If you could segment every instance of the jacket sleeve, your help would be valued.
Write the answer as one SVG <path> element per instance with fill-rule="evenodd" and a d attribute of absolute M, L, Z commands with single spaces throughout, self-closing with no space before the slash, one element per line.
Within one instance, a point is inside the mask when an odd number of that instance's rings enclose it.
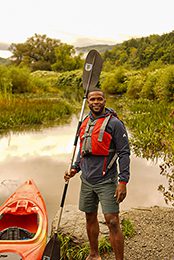
<path fill-rule="evenodd" d="M 120 120 L 116 119 L 115 121 L 113 135 L 113 141 L 115 145 L 116 149 L 116 152 L 118 156 L 119 173 L 118 174 L 119 182 L 123 182 L 128 183 L 130 176 L 130 148 L 128 139 L 128 135 L 126 129 L 124 125 Z"/>
<path fill-rule="evenodd" d="M 72 169 L 76 169 L 77 173 L 78 172 L 81 170 L 80 165 L 80 149 L 79 149 L 76 159 L 72 166 Z"/>

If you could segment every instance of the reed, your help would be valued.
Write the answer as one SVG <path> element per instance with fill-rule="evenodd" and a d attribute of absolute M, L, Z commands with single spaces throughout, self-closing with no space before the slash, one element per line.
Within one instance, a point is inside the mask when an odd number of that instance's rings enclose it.
<path fill-rule="evenodd" d="M 115 109 L 119 117 L 125 124 L 130 133 L 131 133 L 129 137 L 132 150 L 134 151 L 137 156 L 141 156 L 145 158 L 154 160 L 158 158 L 169 157 L 171 158 L 172 154 L 174 154 L 174 140 L 173 136 L 174 122 L 174 102 L 168 102 L 162 101 L 143 99 L 134 100 L 124 97 L 116 98 L 111 96 L 107 105 Z"/>
<path fill-rule="evenodd" d="M 131 143 L 134 150 L 137 155 L 144 157 L 148 159 L 154 159 L 164 157 L 171 157 L 172 154 L 174 154 L 174 141 L 173 137 L 174 117 L 173 115 L 174 111 L 174 104 L 172 103 L 152 101 L 141 99 L 141 100 L 130 102 L 129 100 L 129 114 L 126 121 L 130 130 L 132 134 Z"/>
<path fill-rule="evenodd" d="M 13 131 L 17 132 L 27 130 L 31 130 L 31 129 L 35 130 L 39 129 L 43 127 L 47 127 L 55 125 L 59 125 L 69 121 L 71 116 L 75 111 L 75 107 L 66 100 L 61 98 L 32 98 L 32 99 L 24 97 L 22 98 L 16 97 L 18 98 L 6 99 L 0 99 L 0 108 L 1 106 L 0 115 L 0 134 L 3 134 L 9 131 Z"/>

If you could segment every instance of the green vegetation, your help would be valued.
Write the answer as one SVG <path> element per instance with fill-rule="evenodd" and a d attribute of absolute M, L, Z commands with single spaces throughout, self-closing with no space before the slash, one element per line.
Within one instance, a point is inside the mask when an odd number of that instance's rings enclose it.
<path fill-rule="evenodd" d="M 71 45 L 61 43 L 60 40 L 52 39 L 44 35 L 35 34 L 34 36 L 30 38 L 24 43 L 12 44 L 9 49 L 13 54 L 12 58 L 12 63 L 18 66 L 25 66 L 29 67 L 33 71 L 39 70 L 43 70 L 52 71 L 50 70 L 59 71 L 67 71 L 81 68 L 82 64 L 81 55 L 75 56 L 75 48 Z"/>
<path fill-rule="evenodd" d="M 71 115 L 78 110 L 83 92 L 83 88 L 79 87 L 81 79 L 81 71 L 73 71 L 60 74 L 53 72 L 47 72 L 43 71 L 30 73 L 28 69 L 11 66 L 12 67 L 6 67 L 1 65 L 0 70 L 1 74 L 0 79 L 0 134 L 4 134 L 10 131 L 21 131 L 29 129 L 39 129 L 42 127 L 46 127 L 61 124 L 69 119 Z"/>
<path fill-rule="evenodd" d="M 164 197 L 165 201 L 168 205 L 172 205 L 174 208 L 174 173 L 173 158 L 169 158 L 169 159 L 165 161 L 165 162 L 160 165 L 161 170 L 161 174 L 167 177 L 168 183 L 168 187 L 164 187 L 163 185 L 159 185 L 158 190 L 162 192 Z"/>
<path fill-rule="evenodd" d="M 47 127 L 55 125 L 59 125 L 64 123 L 68 121 L 71 115 L 75 112 L 75 108 L 69 103 L 64 100 L 58 98 L 50 99 L 45 99 L 37 98 L 32 100 L 25 97 L 15 98 L 9 101 L 8 99 L 4 100 L 0 100 L 0 105 L 1 109 L 0 114 L 0 134 L 6 134 L 10 129 L 17 132 L 26 130 L 30 129 L 34 129 L 38 130 L 42 127 Z"/>
<path fill-rule="evenodd" d="M 120 44 L 115 45 L 110 51 L 106 51 L 103 56 L 107 66 L 108 63 L 114 67 L 117 66 L 124 66 L 130 69 L 138 69 L 145 68 L 152 64 L 156 63 L 161 64 L 174 64 L 174 40 L 173 42 L 174 35 L 174 31 L 170 32 L 172 33 L 164 34 L 162 36 L 156 35 L 152 35 L 147 37 L 143 37 L 138 39 L 131 39 Z"/>
<path fill-rule="evenodd" d="M 129 70 L 122 67 L 115 68 L 115 69 L 108 72 L 102 72 L 101 79 L 100 78 L 101 84 L 101 88 L 109 94 L 113 94 L 120 95 L 126 94 L 127 97 L 131 99 L 137 99 L 142 98 L 144 99 L 161 101 L 172 102 L 174 101 L 174 65 L 163 65 L 162 67 L 153 69 L 150 66 L 148 69 L 136 70 Z"/>
<path fill-rule="evenodd" d="M 170 158 L 174 155 L 173 136 L 174 117 L 173 114 L 174 108 L 174 104 L 172 103 L 153 101 L 146 99 L 141 99 L 135 100 L 129 99 L 125 97 L 117 99 L 116 100 L 113 96 L 108 104 L 108 106 L 111 102 L 116 111 L 119 111 L 119 116 L 125 123 L 129 129 L 131 133 L 130 140 L 132 148 L 137 155 L 145 158 L 155 160 L 159 158 Z"/>
<path fill-rule="evenodd" d="M 125 238 L 129 238 L 134 236 L 135 234 L 135 230 L 133 225 L 131 221 L 128 219 L 123 218 L 121 222 L 122 226 L 123 234 Z"/>
<path fill-rule="evenodd" d="M 104 73 L 104 75 L 101 80 L 101 85 L 103 90 L 108 93 L 111 94 L 115 94 L 117 95 L 126 93 L 127 89 L 128 71 L 121 67 L 118 68 L 110 72 Z"/>
<path fill-rule="evenodd" d="M 173 133 L 174 119 L 172 115 L 174 108 L 173 104 L 166 104 L 165 102 L 161 102 L 160 104 L 156 101 L 152 102 L 148 100 L 142 99 L 137 100 L 139 101 L 135 101 L 131 102 L 129 99 L 128 110 L 129 108 L 129 115 L 126 120 L 130 130 L 133 134 L 134 138 L 131 138 L 131 143 L 133 148 L 137 155 L 144 157 L 148 159 L 162 158 L 167 156 L 170 157 L 174 154 L 174 150 L 173 141 L 171 137 Z"/>

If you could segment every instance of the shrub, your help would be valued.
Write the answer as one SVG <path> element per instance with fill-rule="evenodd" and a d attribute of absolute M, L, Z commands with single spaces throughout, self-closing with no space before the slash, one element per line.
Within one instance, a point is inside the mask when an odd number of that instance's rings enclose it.
<path fill-rule="evenodd" d="M 10 78 L 11 76 L 12 88 L 12 93 L 14 93 L 16 94 L 30 92 L 31 90 L 30 73 L 29 69 L 27 68 L 21 68 L 13 66 L 9 68 Z"/>
<path fill-rule="evenodd" d="M 158 78 L 157 83 L 154 88 L 154 90 L 156 97 L 160 100 L 173 101 L 174 99 L 174 65 L 172 65 L 165 68 L 166 69 L 161 69 L 160 72 L 160 76 Z"/>
<path fill-rule="evenodd" d="M 154 89 L 159 76 L 158 73 L 154 72 L 148 74 L 145 82 L 139 95 L 141 96 L 139 97 L 150 99 L 154 99 L 155 97 Z"/>
<path fill-rule="evenodd" d="M 74 103 L 75 99 L 77 101 L 81 100 L 83 94 L 82 81 L 82 74 L 81 70 L 76 70 L 78 71 L 73 71 L 61 73 L 58 77 L 57 80 L 57 89 L 61 91 L 62 93 L 62 97 L 71 101 L 71 99 Z"/>
<path fill-rule="evenodd" d="M 106 74 L 105 78 L 102 83 L 102 89 L 110 94 L 122 94 L 126 92 L 127 88 L 126 81 L 127 83 L 127 77 L 126 73 L 127 71 L 123 68 L 121 67 L 117 69 L 116 70 Z"/>
<path fill-rule="evenodd" d="M 8 69 L 6 69 L 8 68 L 2 65 L 0 65 L 0 97 L 4 97 L 7 98 L 10 94 L 11 96 L 12 90 L 12 84 Z"/>
<path fill-rule="evenodd" d="M 144 83 L 144 79 L 145 80 L 142 74 L 138 74 L 131 76 L 129 82 L 128 80 L 127 95 L 128 97 L 138 99 L 140 96 L 140 92 L 142 91 Z"/>

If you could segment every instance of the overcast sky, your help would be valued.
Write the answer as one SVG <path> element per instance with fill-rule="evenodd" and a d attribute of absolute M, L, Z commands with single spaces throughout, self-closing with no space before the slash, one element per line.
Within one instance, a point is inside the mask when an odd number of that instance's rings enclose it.
<path fill-rule="evenodd" d="M 59 39 L 63 42 L 69 43 L 78 46 L 94 44 L 98 43 L 105 44 L 105 43 L 112 44 L 134 37 L 148 36 L 152 34 L 160 34 L 171 32 L 174 28 L 174 0 L 90 0 L 0 0 L 0 42 L 4 42 L 13 43 L 24 42 L 35 34 L 45 34 L 49 37 Z"/>

